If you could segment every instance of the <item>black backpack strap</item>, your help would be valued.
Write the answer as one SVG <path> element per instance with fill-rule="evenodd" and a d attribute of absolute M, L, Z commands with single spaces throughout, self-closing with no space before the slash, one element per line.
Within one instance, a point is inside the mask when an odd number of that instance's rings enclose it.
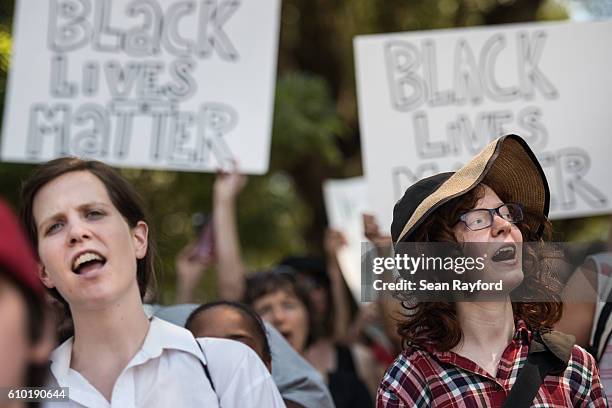
<path fill-rule="evenodd" d="M 532 406 L 533 401 L 538 392 L 541 385 L 548 374 L 561 374 L 566 368 L 571 356 L 571 351 L 575 342 L 575 338 L 556 331 L 551 331 L 546 333 L 534 332 L 533 338 L 525 364 L 519 371 L 516 381 L 503 405 L 503 408 L 522 408 Z"/>
<path fill-rule="evenodd" d="M 207 364 L 205 364 L 200 359 L 200 362 L 202 366 L 206 376 L 210 384 L 212 389 L 215 393 L 216 395 L 216 390 L 210 373 Z M 194 338 L 195 341 L 201 351 L 203 356 L 205 356 L 204 351 L 201 346 L 199 342 Z M 217 398 L 218 400 L 218 396 L 217 394 Z"/>
<path fill-rule="evenodd" d="M 551 357 L 551 354 L 546 352 L 529 355 L 525 364 L 520 370 L 516 381 L 503 405 L 503 408 L 519 408 L 530 407 L 544 379 L 552 367 L 555 363 Z"/>

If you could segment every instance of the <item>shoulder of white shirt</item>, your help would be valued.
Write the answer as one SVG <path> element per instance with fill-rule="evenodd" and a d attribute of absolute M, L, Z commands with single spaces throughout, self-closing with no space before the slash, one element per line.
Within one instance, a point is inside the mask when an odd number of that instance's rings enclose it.
<path fill-rule="evenodd" d="M 231 360 L 241 360 L 249 353 L 250 349 L 242 343 L 226 339 L 212 338 L 195 338 L 188 330 L 156 317 L 152 317 L 150 328 L 140 351 L 136 357 L 143 361 L 133 361 L 134 364 L 141 364 L 150 359 L 157 358 L 166 350 L 178 350 L 192 354 L 205 364 L 209 364 L 206 355 L 210 358 L 218 353 L 222 354 L 225 365 Z M 70 367 L 70 360 L 72 351 L 73 339 L 71 337 L 54 350 L 51 356 L 52 370 L 55 376 L 67 374 Z M 204 356 L 196 341 L 198 342 L 204 351 Z"/>

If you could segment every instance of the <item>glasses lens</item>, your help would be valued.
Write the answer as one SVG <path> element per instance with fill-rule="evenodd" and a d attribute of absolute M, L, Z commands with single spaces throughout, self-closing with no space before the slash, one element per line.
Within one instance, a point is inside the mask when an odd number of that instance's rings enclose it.
<path fill-rule="evenodd" d="M 523 220 L 523 216 L 521 208 L 518 204 L 509 203 L 499 208 L 498 212 L 502 218 L 510 222 L 515 223 L 519 222 Z"/>
<path fill-rule="evenodd" d="M 473 230 L 477 230 L 486 228 L 491 225 L 491 219 L 490 214 L 488 210 L 475 210 L 464 214 L 462 218 L 469 229 Z"/>

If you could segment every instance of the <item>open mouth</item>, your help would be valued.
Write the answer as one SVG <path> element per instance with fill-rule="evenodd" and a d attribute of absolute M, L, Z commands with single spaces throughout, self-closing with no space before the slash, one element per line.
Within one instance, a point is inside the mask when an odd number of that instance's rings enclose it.
<path fill-rule="evenodd" d="M 491 259 L 495 262 L 500 262 L 512 260 L 516 259 L 516 245 L 512 244 L 508 244 L 499 248 L 495 253 Z"/>
<path fill-rule="evenodd" d="M 97 253 L 92 251 L 88 251 L 80 254 L 74 260 L 72 266 L 72 271 L 77 274 L 81 275 L 93 270 L 101 267 L 105 265 L 106 261 L 104 257 Z"/>

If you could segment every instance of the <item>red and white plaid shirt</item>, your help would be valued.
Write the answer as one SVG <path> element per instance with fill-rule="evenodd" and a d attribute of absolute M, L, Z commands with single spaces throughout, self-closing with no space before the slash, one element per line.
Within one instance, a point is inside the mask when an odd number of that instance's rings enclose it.
<path fill-rule="evenodd" d="M 516 379 L 518 371 L 525 364 L 531 340 L 531 333 L 523 321 L 518 321 L 513 339 L 504 351 L 495 378 L 472 361 L 453 352 L 438 352 L 432 349 L 409 348 L 401 354 L 387 371 L 378 389 L 377 407 L 445 407 L 449 408 L 470 407 L 501 407 Z M 571 407 L 607 407 L 607 402 L 600 381 L 599 374 L 594 358 L 581 347 L 574 346 L 568 366 L 562 376 L 547 375 L 534 400 L 534 407 L 564 408 Z"/>

